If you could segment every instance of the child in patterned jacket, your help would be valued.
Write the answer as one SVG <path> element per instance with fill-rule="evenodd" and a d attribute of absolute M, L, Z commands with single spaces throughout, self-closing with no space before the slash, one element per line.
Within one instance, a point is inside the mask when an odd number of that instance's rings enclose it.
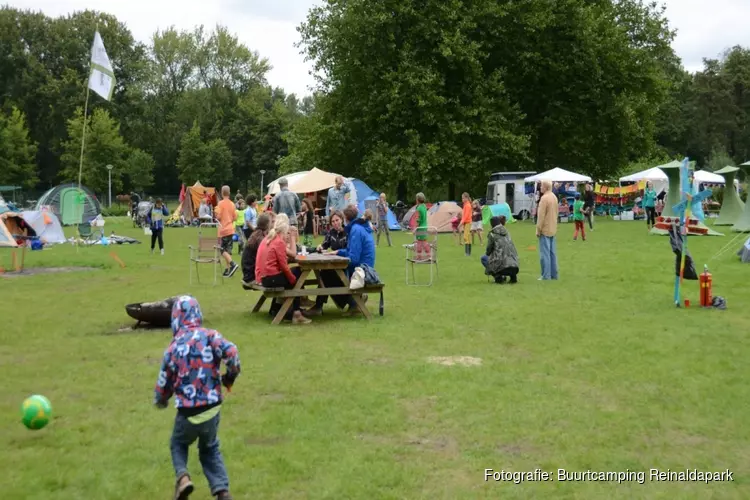
<path fill-rule="evenodd" d="M 172 460 L 176 475 L 175 500 L 186 500 L 194 488 L 187 470 L 188 454 L 189 447 L 197 440 L 201 465 L 211 489 L 211 494 L 219 500 L 231 500 L 228 477 L 219 447 L 218 430 L 222 397 L 222 384 L 229 391 L 240 372 L 239 354 L 235 345 L 222 337 L 218 331 L 202 328 L 202 314 L 197 300 L 190 296 L 182 296 L 173 304 L 171 325 L 174 337 L 164 354 L 155 391 L 155 405 L 159 408 L 166 408 L 170 397 L 174 394 L 177 411 L 170 445 Z M 221 377 L 220 370 L 222 359 L 226 366 L 226 373 Z"/>

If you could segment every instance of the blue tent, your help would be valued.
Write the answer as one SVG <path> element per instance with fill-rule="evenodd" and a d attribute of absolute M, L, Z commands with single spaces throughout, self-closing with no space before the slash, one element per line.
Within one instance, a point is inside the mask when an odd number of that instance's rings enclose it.
<path fill-rule="evenodd" d="M 351 181 L 356 191 L 358 203 L 358 209 L 361 214 L 363 214 L 365 210 L 365 201 L 377 200 L 379 197 L 379 192 L 371 188 L 364 182 L 358 179 L 352 179 Z M 389 209 L 387 213 L 387 220 L 388 228 L 392 231 L 398 231 L 402 229 L 392 211 Z"/>

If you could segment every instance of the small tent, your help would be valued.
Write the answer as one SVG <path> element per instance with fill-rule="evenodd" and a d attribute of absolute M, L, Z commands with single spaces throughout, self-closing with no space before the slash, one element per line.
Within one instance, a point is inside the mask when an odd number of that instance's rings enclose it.
<path fill-rule="evenodd" d="M 207 193 L 212 199 L 216 199 L 216 191 L 214 187 L 204 187 L 198 180 L 194 185 L 187 188 L 185 198 L 183 202 L 183 213 L 188 221 L 189 222 L 198 216 L 198 212 L 201 200 L 205 198 Z"/>
<path fill-rule="evenodd" d="M 435 203 L 428 211 L 428 226 L 436 228 L 438 233 L 445 232 L 452 232 L 452 225 L 451 220 L 457 216 L 461 217 L 462 210 L 456 202 L 448 201 Z"/>
<path fill-rule="evenodd" d="M 64 225 L 75 225 L 90 221 L 101 214 L 101 208 L 99 202 L 90 190 L 83 185 L 79 188 L 77 184 L 70 183 L 57 186 L 49 190 L 42 195 L 38 201 L 36 207 L 37 211 L 48 209 L 57 216 L 60 222 Z"/>
<path fill-rule="evenodd" d="M 499 203 L 501 204 L 489 205 L 485 205 L 482 209 L 482 219 L 483 225 L 489 225 L 491 217 L 500 216 L 506 216 L 506 223 L 512 223 L 516 222 L 512 215 L 509 205 L 506 203 Z"/>
<path fill-rule="evenodd" d="M 65 243 L 66 239 L 59 221 L 57 217 L 52 212 L 46 211 L 25 211 L 20 214 L 23 219 L 34 231 L 43 244 Z"/>
<path fill-rule="evenodd" d="M 20 236 L 31 237 L 36 236 L 36 232 L 23 218 L 21 213 L 11 212 L 6 212 L 0 215 L 0 247 L 10 247 L 14 248 L 19 246 L 15 238 Z"/>

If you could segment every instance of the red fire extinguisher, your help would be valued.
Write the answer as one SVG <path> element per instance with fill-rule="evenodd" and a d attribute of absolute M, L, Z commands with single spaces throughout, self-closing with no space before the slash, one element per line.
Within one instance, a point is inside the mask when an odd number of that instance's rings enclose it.
<path fill-rule="evenodd" d="M 704 265 L 704 272 L 700 274 L 699 278 L 700 294 L 700 303 L 701 307 L 712 307 L 712 275 L 708 271 L 707 265 Z"/>

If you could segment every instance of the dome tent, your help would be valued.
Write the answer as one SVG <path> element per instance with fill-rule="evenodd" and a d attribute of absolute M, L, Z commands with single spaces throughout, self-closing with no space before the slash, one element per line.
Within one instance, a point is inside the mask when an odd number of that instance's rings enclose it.
<path fill-rule="evenodd" d="M 74 225 L 89 221 L 101 214 L 101 208 L 99 202 L 91 191 L 84 186 L 79 186 L 73 183 L 59 185 L 53 188 L 44 193 L 38 201 L 35 210 L 40 212 L 46 207 L 55 214 L 63 225 Z"/>

